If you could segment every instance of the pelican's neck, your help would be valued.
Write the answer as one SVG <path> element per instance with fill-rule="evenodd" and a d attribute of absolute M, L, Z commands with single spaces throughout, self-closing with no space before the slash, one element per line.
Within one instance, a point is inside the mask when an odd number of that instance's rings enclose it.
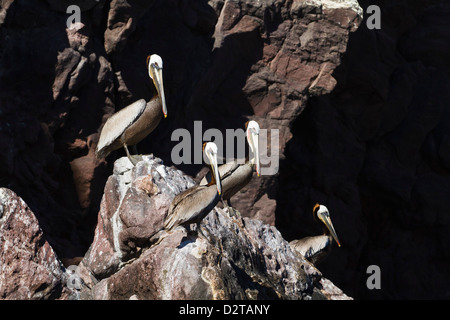
<path fill-rule="evenodd" d="M 330 231 L 322 221 L 321 222 L 323 235 L 325 235 L 331 238 L 332 238 L 331 232 Z"/>
<path fill-rule="evenodd" d="M 248 129 L 247 131 L 247 139 L 249 146 L 250 149 L 252 154 L 252 158 L 248 160 L 251 165 L 255 165 L 256 163 L 256 159 L 255 148 L 254 141 L 252 137 L 252 135 Z"/>
<path fill-rule="evenodd" d="M 216 181 L 214 173 L 212 169 L 210 169 L 211 175 L 211 180 L 207 185 L 208 187 L 216 184 Z"/>

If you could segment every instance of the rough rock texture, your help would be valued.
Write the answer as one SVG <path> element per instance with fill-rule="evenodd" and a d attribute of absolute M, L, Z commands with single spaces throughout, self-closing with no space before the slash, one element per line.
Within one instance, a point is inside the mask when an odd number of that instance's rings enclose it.
<path fill-rule="evenodd" d="M 286 146 L 286 160 L 280 165 L 279 190 L 277 195 L 276 224 L 287 240 L 321 232 L 314 223 L 310 208 L 318 201 L 327 205 L 342 244 L 341 248 L 334 250 L 320 268 L 335 284 L 354 297 L 369 299 L 449 299 L 450 216 L 448 210 L 450 204 L 449 137 L 450 132 L 449 101 L 450 77 L 449 59 L 450 5 L 443 1 L 359 1 L 365 12 L 368 5 L 378 5 L 381 9 L 381 30 L 368 30 L 365 19 L 358 30 L 351 35 L 342 64 L 333 74 L 338 84 L 331 94 L 310 99 L 309 105 L 293 124 L 293 137 Z M 379 265 L 381 272 L 381 290 L 369 290 L 366 285 L 367 269 L 371 265 Z"/>
<path fill-rule="evenodd" d="M 159 158 L 147 157 L 133 168 L 127 157 L 116 160 L 113 174 L 106 184 L 94 240 L 86 255 L 75 270 L 81 282 L 80 299 L 87 299 L 187 299 L 350 299 L 343 292 L 322 276 L 318 270 L 301 257 L 296 256 L 276 228 L 253 218 L 230 217 L 228 212 L 217 207 L 202 221 L 201 226 L 206 238 L 191 234 L 182 226 L 169 233 L 163 233 L 158 243 L 150 244 L 148 240 L 161 229 L 165 215 L 174 196 L 193 185 L 193 180 L 178 170 L 164 166 Z"/>
<path fill-rule="evenodd" d="M 164 78 L 169 115 L 138 147 L 141 153 L 153 153 L 171 165 L 171 149 L 179 142 L 170 140 L 174 128 L 185 128 L 193 133 L 193 120 L 203 120 L 203 128 L 241 128 L 248 118 L 257 119 L 262 128 L 280 129 L 280 159 L 278 176 L 256 178 L 231 201 L 243 214 L 276 226 L 288 241 L 320 232 L 312 221 L 311 208 L 318 200 L 328 206 L 343 246 L 333 252 L 319 269 L 350 296 L 365 298 L 448 298 L 449 219 L 447 211 L 449 189 L 449 118 L 447 108 L 449 81 L 449 4 L 443 0 L 356 1 L 282 0 L 247 1 L 229 0 L 78 1 L 82 20 L 66 28 L 68 1 L 46 0 L 0 0 L 0 185 L 9 188 L 25 200 L 35 214 L 48 241 L 61 258 L 83 257 L 93 240 L 104 187 L 114 163 L 123 153 L 121 149 L 103 161 L 96 160 L 93 153 L 102 123 L 115 111 L 138 99 L 149 99 L 154 91 L 145 68 L 145 57 L 151 53 L 158 53 L 164 58 Z M 370 4 L 381 7 L 381 30 L 369 30 L 360 18 Z M 374 263 L 382 269 L 382 290 L 368 290 L 366 268 Z M 185 164 L 177 167 L 193 176 L 200 172 L 202 165 Z"/>
<path fill-rule="evenodd" d="M 94 223 L 106 176 L 104 163 L 95 159 L 91 151 L 95 146 L 91 138 L 96 135 L 104 113 L 114 111 L 114 74 L 101 42 L 97 40 L 102 18 L 102 9 L 104 2 L 84 1 L 80 4 L 82 21 L 73 24 L 70 29 L 66 29 L 66 21 L 69 16 L 66 12 L 68 1 L 42 1 L 0 1 L 0 70 L 0 116 L 1 120 L 0 135 L 0 184 L 13 190 L 23 198 L 37 216 L 48 240 L 57 252 L 64 257 L 82 256 L 91 241 L 92 226 L 83 227 Z"/>
<path fill-rule="evenodd" d="M 0 299 L 19 300 L 56 299 L 68 299 L 71 295 L 71 291 L 66 286 L 65 270 L 54 251 L 46 240 L 33 213 L 22 199 L 9 189 L 0 188 Z"/>
<path fill-rule="evenodd" d="M 192 179 L 187 177 L 178 170 L 170 170 L 162 164 L 160 159 L 150 156 L 138 163 L 134 169 L 128 158 L 124 157 L 116 161 L 113 172 L 106 183 L 104 196 L 102 200 L 98 217 L 98 221 L 93 242 L 81 263 L 88 269 L 90 274 L 98 279 L 104 278 L 117 271 L 121 264 L 138 254 L 142 247 L 148 246 L 150 237 L 162 228 L 164 218 L 173 197 L 181 191 L 194 185 Z"/>
<path fill-rule="evenodd" d="M 160 241 L 152 243 L 148 240 L 161 229 L 165 215 L 174 196 L 193 185 L 193 179 L 175 168 L 169 168 L 163 165 L 161 160 L 152 156 L 146 156 L 134 168 L 126 157 L 116 161 L 113 173 L 106 184 L 94 240 L 89 250 L 81 261 L 68 261 L 66 270 L 44 236 L 34 215 L 22 199 L 9 189 L 0 188 L 0 299 L 97 299 L 192 299 L 351 299 L 319 272 L 314 266 L 295 254 L 276 228 L 256 219 L 236 217 L 231 218 L 228 211 L 215 207 L 201 223 L 206 239 L 190 233 L 182 226 L 168 233 L 160 233 Z"/>
<path fill-rule="evenodd" d="M 81 20 L 66 28 L 68 2 L 48 1 L 2 1 L 0 7 L 0 62 L 1 144 L 0 173 L 1 183 L 20 194 L 34 210 L 54 249 L 63 257 L 81 256 L 90 245 L 104 185 L 114 162 L 123 151 L 114 152 L 106 161 L 96 160 L 93 153 L 102 123 L 115 111 L 140 98 L 150 99 L 154 92 L 145 65 L 146 55 L 157 52 L 164 58 L 164 74 L 169 115 L 147 139 L 139 144 L 139 152 L 157 154 L 167 163 L 171 163 L 171 150 L 178 141 L 170 141 L 172 130 L 185 127 L 193 133 L 193 120 L 203 120 L 203 132 L 209 128 L 242 128 L 249 116 L 257 119 L 263 128 L 280 130 L 280 148 L 282 158 L 285 143 L 291 138 L 290 125 L 303 109 L 309 94 L 325 94 L 336 85 L 331 73 L 339 64 L 346 47 L 349 32 L 357 28 L 362 15 L 356 1 L 346 1 L 330 8 L 331 1 L 251 1 L 152 1 L 80 1 Z M 253 181 L 234 201 L 239 210 L 273 225 L 275 218 L 277 179 L 273 176 Z M 201 164 L 181 164 L 180 168 L 193 176 L 202 168 Z"/>
<path fill-rule="evenodd" d="M 292 123 L 303 110 L 310 95 L 321 95 L 331 92 L 336 83 L 331 73 L 340 63 L 340 59 L 346 48 L 349 32 L 356 30 L 362 17 L 362 12 L 356 1 L 345 1 L 331 8 L 328 1 L 246 1 L 242 3 L 238 1 L 210 1 L 218 14 L 218 20 L 215 27 L 213 52 L 211 65 L 200 80 L 185 110 L 196 108 L 201 110 L 193 115 L 193 119 L 201 118 L 207 126 L 222 128 L 225 121 L 227 128 L 243 128 L 242 123 L 246 121 L 244 117 L 250 117 L 258 121 L 262 129 L 279 130 L 279 157 L 283 160 L 285 144 L 292 137 L 291 128 Z M 250 216 L 259 218 L 268 223 L 275 224 L 276 192 L 278 183 L 276 175 L 270 175 L 252 181 L 232 199 L 235 207 Z M 267 149 L 271 150 L 270 140 Z"/>

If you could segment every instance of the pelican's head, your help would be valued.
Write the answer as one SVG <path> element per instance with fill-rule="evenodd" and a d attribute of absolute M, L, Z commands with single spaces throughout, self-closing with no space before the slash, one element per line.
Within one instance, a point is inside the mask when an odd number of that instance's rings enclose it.
<path fill-rule="evenodd" d="M 334 229 L 330 216 L 328 209 L 323 205 L 316 204 L 313 209 L 313 212 L 314 216 L 322 222 L 330 233 L 337 243 L 339 247 L 341 246 L 340 242 Z"/>
<path fill-rule="evenodd" d="M 156 54 L 154 54 L 147 57 L 147 66 L 150 78 L 152 79 L 162 103 L 162 109 L 165 119 L 167 116 L 167 110 L 164 91 L 162 71 L 163 67 L 163 62 L 160 56 Z"/>
<path fill-rule="evenodd" d="M 211 166 L 212 171 L 212 175 L 211 184 L 216 183 L 218 194 L 221 195 L 222 191 L 221 182 L 219 173 L 218 168 L 218 163 L 217 156 L 218 150 L 216 144 L 213 142 L 208 142 L 203 144 L 203 150 L 209 161 Z"/>
<path fill-rule="evenodd" d="M 246 134 L 248 143 L 253 154 L 253 159 L 251 160 L 256 166 L 256 171 L 258 176 L 260 176 L 260 167 L 259 146 L 259 137 L 260 129 L 259 125 L 256 121 L 252 120 L 246 123 Z"/>

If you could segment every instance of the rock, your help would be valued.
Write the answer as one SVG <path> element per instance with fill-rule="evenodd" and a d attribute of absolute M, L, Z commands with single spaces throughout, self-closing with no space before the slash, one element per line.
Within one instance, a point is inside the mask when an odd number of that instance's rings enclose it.
<path fill-rule="evenodd" d="M 74 4 L 73 2 L 69 1 L 46 0 L 50 6 L 51 10 L 56 10 L 61 12 L 66 13 L 68 7 Z M 79 6 L 79 7 L 82 12 L 90 9 L 96 5 L 101 0 L 79 0 L 81 1 L 77 1 L 76 5 Z"/>
<path fill-rule="evenodd" d="M 279 131 L 277 175 L 255 178 L 230 201 L 245 216 L 259 219 L 277 228 L 287 240 L 319 233 L 311 217 L 311 208 L 318 201 L 327 203 L 344 246 L 332 253 L 320 268 L 333 282 L 353 297 L 372 298 L 449 298 L 446 284 L 449 252 L 447 178 L 450 165 L 448 94 L 448 19 L 449 5 L 443 0 L 428 2 L 416 0 L 380 1 L 382 28 L 374 31 L 367 28 L 367 9 L 371 1 L 292 0 L 244 1 L 233 0 L 117 1 L 78 0 L 82 19 L 66 29 L 68 1 L 42 0 L 0 0 L 0 183 L 22 198 L 35 215 L 48 243 L 63 260 L 85 255 L 95 236 L 102 246 L 108 271 L 97 270 L 98 274 L 110 275 L 121 262 L 114 254 L 116 247 L 107 240 L 112 227 L 106 221 L 103 229 L 96 225 L 99 211 L 107 210 L 107 203 L 101 204 L 104 188 L 116 160 L 125 154 L 119 150 L 100 162 L 92 154 L 102 125 L 111 114 L 139 98 L 150 99 L 154 92 L 145 65 L 146 56 L 156 52 L 164 58 L 164 79 L 169 115 L 138 147 L 141 154 L 153 153 L 170 166 L 172 149 L 179 141 L 171 141 L 171 132 L 180 127 L 193 133 L 193 120 L 202 120 L 203 131 L 214 127 L 220 130 L 241 128 L 248 119 L 256 119 L 262 128 Z M 141 226 L 147 216 L 123 217 L 128 226 L 119 241 L 123 256 L 136 256 L 151 230 Z M 382 291 L 367 290 L 365 269 L 372 264 L 379 264 L 385 275 Z M 130 208 L 154 191 L 151 179 L 143 177 L 127 196 Z M 203 165 L 187 163 L 176 166 L 193 177 L 201 172 Z M 80 273 L 88 272 L 81 264 Z"/>
<path fill-rule="evenodd" d="M 36 218 L 24 201 L 8 188 L 0 188 L 0 205 L 1 209 L 0 222 L 0 299 L 13 300 L 66 299 L 71 296 L 71 290 L 65 287 L 64 268 L 52 248 L 46 240 Z"/>
<path fill-rule="evenodd" d="M 340 66 L 331 73 L 337 84 L 330 94 L 310 98 L 309 104 L 292 126 L 293 138 L 287 143 L 284 163 L 280 167 L 276 214 L 276 226 L 288 240 L 320 233 L 310 212 L 315 202 L 327 203 L 336 230 L 342 242 L 342 247 L 333 251 L 320 268 L 337 286 L 355 298 L 374 299 L 423 299 L 449 297 L 445 272 L 449 252 L 447 231 L 449 226 L 446 211 L 450 199 L 445 195 L 450 189 L 447 177 L 448 168 L 441 155 L 447 140 L 450 119 L 447 104 L 449 88 L 448 63 L 441 60 L 448 50 L 448 19 L 449 5 L 440 0 L 432 4 L 419 1 L 403 1 L 397 2 L 381 1 L 376 4 L 381 8 L 381 30 L 369 30 L 364 20 L 358 30 L 350 36 L 347 49 Z M 386 286 L 380 290 L 371 290 L 366 286 L 367 268 L 371 265 L 379 266 L 382 274 L 381 283 Z M 319 76 L 309 90 L 318 89 L 318 94 L 330 81 L 321 81 Z M 358 1 L 365 12 L 372 1 Z"/>
<path fill-rule="evenodd" d="M 111 66 L 106 58 L 102 44 L 95 39 L 98 25 L 102 19 L 98 15 L 103 2 L 93 1 L 79 1 L 82 21 L 74 23 L 70 29 L 65 29 L 67 17 L 66 11 L 69 1 L 1 1 L 0 27 L 1 57 L 0 68 L 4 71 L 0 77 L 2 108 L 1 112 L 0 148 L 3 155 L 0 159 L 0 179 L 3 185 L 16 192 L 30 207 L 38 219 L 49 243 L 61 257 L 70 257 L 83 255 L 92 240 L 92 231 L 101 197 L 95 190 L 102 190 L 107 177 L 105 173 L 105 163 L 92 159 L 88 154 L 93 142 L 89 138 L 96 134 L 104 114 L 114 107 L 112 94 L 114 85 Z M 89 173 L 78 170 L 86 164 L 90 167 Z M 15 78 L 18 82 L 12 83 L 10 78 Z M 25 27 L 29 32 L 22 33 Z M 30 86 L 31 81 L 36 85 Z"/>
<path fill-rule="evenodd" d="M 165 215 L 174 196 L 193 185 L 193 180 L 178 170 L 164 166 L 161 160 L 152 156 L 146 156 L 134 168 L 126 157 L 116 161 L 113 175 L 108 179 L 96 230 L 96 236 L 88 252 L 80 264 L 77 271 L 83 284 L 80 296 L 84 299 L 177 299 L 290 299 L 335 298 L 350 299 L 330 282 L 320 282 L 326 280 L 316 268 L 304 259 L 295 255 L 276 228 L 256 219 L 239 217 L 231 218 L 228 211 L 216 207 L 200 224 L 206 238 L 188 234 L 184 227 L 179 227 L 169 233 L 163 232 L 158 243 L 149 243 L 149 239 L 161 229 Z"/>
<path fill-rule="evenodd" d="M 306 106 L 309 96 L 329 94 L 337 84 L 332 74 L 340 62 L 340 57 L 345 51 L 349 33 L 356 30 L 362 18 L 362 11 L 356 1 L 250 1 L 243 4 L 239 1 L 209 1 L 217 11 L 218 19 L 214 33 L 213 59 L 211 65 L 200 80 L 186 109 L 193 113 L 192 118 L 203 119 L 209 126 L 221 128 L 243 127 L 244 120 L 239 120 L 245 117 L 257 120 L 262 128 L 272 130 L 279 130 L 279 157 L 283 160 L 285 144 L 292 138 L 291 127 L 293 122 Z M 275 224 L 275 196 L 278 185 L 277 175 L 273 175 L 254 180 L 231 200 L 237 209 L 252 217 L 258 217 L 271 224 Z M 202 105 L 201 113 L 195 112 L 194 106 Z M 220 121 L 212 120 L 221 117 Z"/>
<path fill-rule="evenodd" d="M 2 1 L 0 16 L 2 45 L 0 52 L 3 58 L 0 67 L 4 71 L 0 77 L 3 125 L 0 134 L 0 148 L 4 156 L 0 159 L 0 173 L 31 207 L 54 249 L 66 258 L 83 255 L 91 243 L 102 190 L 115 159 L 124 154 L 119 150 L 104 161 L 96 161 L 92 153 L 102 124 L 114 112 L 139 98 L 150 99 L 154 92 L 144 63 L 148 54 L 157 53 L 164 57 L 164 73 L 170 121 L 162 121 L 151 137 L 138 144 L 143 153 L 156 152 L 166 163 L 170 163 L 171 151 L 176 142 L 170 141 L 169 136 L 176 128 L 186 128 L 192 132 L 193 120 L 202 120 L 205 128 L 241 128 L 249 117 L 255 118 L 263 128 L 280 130 L 280 158 L 284 157 L 284 146 L 292 136 L 290 129 L 292 122 L 303 110 L 310 94 L 327 94 L 336 85 L 332 74 L 345 50 L 349 32 L 354 30 L 361 17 L 356 1 L 345 1 L 334 7 L 317 1 L 251 1 L 243 4 L 238 1 L 180 1 L 162 2 L 129 0 L 113 1 L 106 6 L 104 1 L 80 0 L 81 21 L 73 23 L 69 28 L 54 28 L 55 24 L 66 26 L 68 3 L 46 0 L 35 2 Z M 275 221 L 275 193 L 278 185 L 276 175 L 254 181 L 248 188 L 252 192 L 236 194 L 234 201 L 239 210 L 250 216 L 256 216 L 273 225 Z M 193 176 L 201 169 L 201 165 L 182 164 L 178 167 Z M 8 80 L 12 77 L 19 80 L 14 85 Z"/>
<path fill-rule="evenodd" d="M 117 271 L 121 264 L 140 251 L 144 246 L 148 246 L 150 237 L 158 232 L 162 227 L 164 218 L 173 197 L 181 191 L 193 185 L 193 180 L 185 176 L 178 170 L 165 167 L 160 159 L 145 155 L 145 161 L 141 161 L 134 168 L 126 156 L 115 162 L 114 173 L 107 181 L 103 198 L 101 204 L 94 240 L 81 264 L 88 269 L 90 274 L 99 280 Z"/>

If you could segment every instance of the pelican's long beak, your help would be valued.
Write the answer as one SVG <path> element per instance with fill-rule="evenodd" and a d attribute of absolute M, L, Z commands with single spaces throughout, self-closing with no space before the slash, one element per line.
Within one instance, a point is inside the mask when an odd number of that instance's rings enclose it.
<path fill-rule="evenodd" d="M 222 191 L 221 182 L 219 173 L 218 168 L 218 164 L 217 155 L 215 152 L 212 156 L 208 156 L 211 165 L 212 171 L 212 173 L 214 176 L 217 188 L 218 194 L 221 195 Z"/>
<path fill-rule="evenodd" d="M 332 236 L 335 240 L 339 247 L 341 246 L 340 242 L 334 228 L 330 218 L 329 216 L 324 216 L 322 220 L 324 223 L 326 227 L 330 232 Z"/>
<path fill-rule="evenodd" d="M 156 88 L 162 104 L 162 109 L 165 119 L 167 116 L 167 110 L 164 91 L 163 80 L 162 71 L 162 67 L 158 66 L 154 64 L 151 64 L 149 69 L 150 75 L 150 76 L 153 80 L 154 84 Z"/>

